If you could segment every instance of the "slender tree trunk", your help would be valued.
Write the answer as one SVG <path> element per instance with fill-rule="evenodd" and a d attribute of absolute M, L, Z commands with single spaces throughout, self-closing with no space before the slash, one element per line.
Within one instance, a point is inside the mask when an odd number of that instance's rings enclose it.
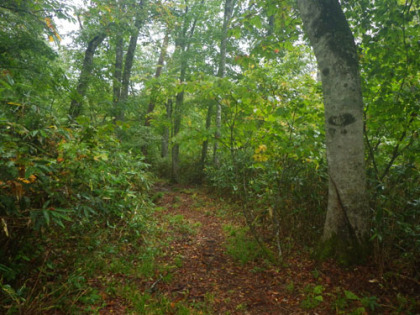
<path fill-rule="evenodd" d="M 130 39 L 125 58 L 124 68 L 122 76 L 121 91 L 120 98 L 117 107 L 118 107 L 117 112 L 116 120 L 124 120 L 124 110 L 123 108 L 128 97 L 128 93 L 129 89 L 131 74 L 135 53 L 140 30 L 144 22 L 144 18 L 143 14 L 139 14 L 136 19 L 133 31 Z M 140 10 L 145 10 L 146 0 L 142 0 L 139 5 L 143 8 Z"/>
<path fill-rule="evenodd" d="M 161 74 L 169 42 L 169 32 L 168 30 L 165 34 L 164 40 L 163 40 L 161 49 L 157 65 L 155 75 L 155 79 L 159 78 Z M 145 118 L 145 125 L 146 127 L 150 127 L 151 118 L 151 114 L 154 110 L 156 102 L 156 97 L 157 99 L 156 93 L 158 88 L 154 85 L 152 88 L 150 101 L 149 102 L 146 115 Z M 148 155 L 148 145 L 149 144 L 145 143 L 142 148 L 143 155 L 146 156 Z"/>
<path fill-rule="evenodd" d="M 125 58 L 124 70 L 122 78 L 121 95 L 121 99 L 124 100 L 128 97 L 128 92 L 131 74 L 134 58 L 136 48 L 140 29 L 140 21 L 136 21 L 135 29 L 132 35 L 131 35 L 127 51 Z"/>
<path fill-rule="evenodd" d="M 133 64 L 135 52 L 136 50 L 138 37 L 140 31 L 141 21 L 138 19 L 135 24 L 135 29 L 131 35 L 126 55 L 125 57 L 124 70 L 122 75 L 121 90 L 119 101 L 117 105 L 116 120 L 124 120 L 124 110 L 123 108 L 128 97 L 129 86 L 130 82 L 131 72 Z"/>
<path fill-rule="evenodd" d="M 206 138 L 202 145 L 202 150 L 200 162 L 200 166 L 201 170 L 204 170 L 205 165 L 207 158 L 208 148 L 209 140 L 210 139 Z M 210 102 L 208 106 L 208 109 L 206 119 L 206 131 L 208 132 L 211 126 L 211 121 L 213 113 L 214 104 L 213 100 L 210 100 Z"/>
<path fill-rule="evenodd" d="M 179 133 L 181 125 L 182 111 L 183 104 L 184 100 L 184 90 L 181 90 L 176 96 L 175 108 L 174 113 L 173 135 L 175 136 Z M 174 182 L 178 182 L 179 176 L 179 143 L 175 142 L 172 148 L 172 169 L 171 180 Z M 185 77 L 187 64 L 185 56 L 185 52 L 182 53 L 181 67 L 180 84 L 181 84 L 185 81 Z"/>
<path fill-rule="evenodd" d="M 275 17 L 274 15 L 270 15 L 269 17 L 268 15 L 268 23 L 269 21 L 268 25 L 267 36 L 272 36 L 274 32 L 275 24 Z"/>
<path fill-rule="evenodd" d="M 156 79 L 160 77 L 162 70 L 169 42 L 169 31 L 166 31 L 164 39 L 162 44 L 161 51 L 159 57 L 155 74 Z M 154 111 L 156 100 L 155 96 L 154 98 L 155 89 L 154 88 L 151 94 L 151 99 L 148 105 L 147 113 L 146 114 L 145 125 L 146 127 L 150 126 L 150 119 L 151 121 L 150 114 Z"/>
<path fill-rule="evenodd" d="M 298 5 L 304 25 L 305 30 L 314 49 L 321 75 L 323 90 L 325 109 L 326 140 L 329 182 L 328 206 L 323 235 L 323 242 L 333 242 L 333 252 L 341 257 L 357 259 L 367 253 L 360 250 L 365 248 L 368 232 L 368 212 L 364 159 L 363 126 L 363 104 L 356 48 L 353 36 L 338 0 L 298 0 Z"/>
<path fill-rule="evenodd" d="M 80 115 L 82 110 L 83 99 L 86 93 L 88 86 L 90 78 L 91 73 L 93 68 L 93 60 L 94 54 L 97 48 L 103 41 L 106 37 L 106 33 L 102 32 L 94 37 L 89 41 L 88 46 L 86 50 L 84 59 L 76 91 L 77 95 L 72 99 L 69 112 L 69 116 L 74 119 Z"/>
<path fill-rule="evenodd" d="M 180 91 L 176 96 L 176 104 L 174 112 L 174 118 L 173 135 L 175 136 L 179 133 L 181 124 L 181 115 L 182 117 L 181 109 L 183 104 L 184 96 L 184 91 Z M 172 169 L 171 180 L 174 182 L 178 182 L 179 176 L 179 143 L 174 143 L 172 149 Z"/>
<path fill-rule="evenodd" d="M 187 59 L 187 54 L 190 48 L 190 40 L 193 36 L 198 19 L 198 17 L 196 17 L 191 25 L 189 32 L 188 31 L 189 26 L 188 13 L 189 12 L 188 1 L 184 1 L 186 5 L 185 8 L 183 26 L 181 33 L 177 41 L 177 45 L 180 50 L 181 61 L 181 65 L 179 81 L 181 86 L 185 80 L 188 66 Z M 184 89 L 182 89 L 176 96 L 175 108 L 173 112 L 174 118 L 173 136 L 175 137 L 180 131 L 182 116 L 182 112 L 184 100 Z M 179 143 L 174 142 L 172 149 L 172 164 L 171 181 L 178 182 L 179 178 Z M 201 5 L 205 2 L 202 0 L 199 5 Z"/>
<path fill-rule="evenodd" d="M 122 70 L 123 66 L 123 49 L 124 43 L 123 38 L 121 34 L 117 34 L 115 52 L 116 52 L 115 65 L 113 83 L 113 100 L 114 112 L 115 118 L 119 116 L 118 110 L 119 112 L 118 104 L 120 99 L 121 91 Z"/>
<path fill-rule="evenodd" d="M 167 124 L 165 124 L 162 141 L 161 156 L 163 158 L 167 157 L 169 150 L 170 127 L 171 126 L 172 114 L 172 101 L 171 99 L 165 104 L 166 108 Z"/>
<path fill-rule="evenodd" d="M 221 37 L 220 50 L 220 54 L 219 67 L 217 76 L 222 79 L 225 75 L 226 61 L 227 33 L 233 10 L 234 4 L 234 0 L 225 0 L 225 5 L 224 18 Z M 219 140 L 221 136 L 221 129 L 222 111 L 221 102 L 218 102 L 216 106 L 216 127 L 214 149 L 214 163 L 216 166 L 219 165 L 219 159 L 218 150 Z"/>
<path fill-rule="evenodd" d="M 218 76 L 219 78 L 223 78 L 225 74 L 226 64 L 227 37 L 228 29 L 232 16 L 233 9 L 235 1 L 236 0 L 226 0 L 225 3 L 224 19 L 222 29 L 221 41 L 220 46 L 220 58 L 219 63 Z"/>

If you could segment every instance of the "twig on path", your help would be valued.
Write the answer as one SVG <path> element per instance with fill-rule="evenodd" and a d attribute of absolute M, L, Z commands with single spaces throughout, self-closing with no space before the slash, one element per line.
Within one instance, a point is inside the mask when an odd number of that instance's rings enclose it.
<path fill-rule="evenodd" d="M 147 289 L 147 292 L 152 293 L 153 293 L 157 290 L 156 286 L 163 278 L 160 274 L 159 279 L 158 279 L 150 286 L 151 287 Z"/>

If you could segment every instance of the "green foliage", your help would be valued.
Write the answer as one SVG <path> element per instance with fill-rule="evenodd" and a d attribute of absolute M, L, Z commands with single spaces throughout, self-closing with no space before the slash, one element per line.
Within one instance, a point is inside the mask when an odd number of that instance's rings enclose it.
<path fill-rule="evenodd" d="M 264 257 L 264 253 L 257 242 L 249 234 L 249 228 L 240 228 L 229 225 L 222 227 L 227 235 L 226 248 L 227 253 L 242 264 L 246 264 L 247 262 L 256 260 L 256 259 Z"/>
<path fill-rule="evenodd" d="M 199 222 L 193 223 L 190 222 L 185 220 L 184 216 L 180 215 L 176 215 L 172 216 L 173 215 L 169 215 L 166 217 L 170 227 L 184 235 L 194 235 L 197 233 L 197 229 L 199 228 L 201 224 Z"/>
<path fill-rule="evenodd" d="M 32 304 L 24 283 L 25 277 L 30 275 L 32 268 L 39 269 L 47 273 L 48 265 L 43 264 L 50 232 L 60 230 L 64 233 L 84 233 L 94 225 L 112 228 L 123 220 L 129 222 L 139 237 L 147 228 L 148 189 L 152 179 L 146 172 L 147 166 L 140 157 L 121 150 L 121 145 L 115 136 L 115 125 L 94 126 L 88 119 L 81 119 L 78 124 L 71 129 L 60 125 L 53 119 L 43 119 L 35 110 L 29 118 L 26 114 L 15 116 L 13 120 L 11 114 L 15 109 L 7 105 L 0 118 L 1 141 L 0 146 L 0 214 L 2 231 L 0 236 L 1 250 L 0 266 L 3 291 L 2 301 L 12 301 L 19 308 L 30 309 Z M 86 298 L 85 303 L 98 303 L 96 292 L 92 291 Z M 48 272 L 54 275 L 54 267 Z"/>
<path fill-rule="evenodd" d="M 280 235 L 284 238 L 311 243 L 319 237 L 326 205 L 325 160 L 323 156 L 324 150 L 322 125 L 323 121 L 319 88 L 311 77 L 306 71 L 299 72 L 299 62 L 290 52 L 281 64 L 268 62 L 247 70 L 242 80 L 235 85 L 231 84 L 225 87 L 227 94 L 225 136 L 221 141 L 224 145 L 220 166 L 206 166 L 206 172 L 208 183 L 219 191 L 229 192 L 253 209 L 248 215 L 248 221 L 261 224 L 264 230 L 270 229 L 274 235 Z M 287 70 L 295 71 L 292 76 Z"/>
<path fill-rule="evenodd" d="M 375 296 L 366 296 L 360 297 L 351 291 L 344 290 L 344 295 L 340 294 L 338 295 L 333 303 L 333 306 L 338 314 L 365 314 L 368 312 L 376 312 L 379 306 L 378 302 L 378 298 Z"/>
<path fill-rule="evenodd" d="M 417 2 L 391 1 L 362 1 L 354 3 L 348 1 L 343 4 L 349 9 L 345 13 L 353 27 L 359 47 L 362 80 L 365 103 L 366 130 L 365 136 L 368 158 L 369 191 L 371 196 L 371 206 L 373 213 L 373 232 L 372 237 L 375 247 L 375 255 L 378 262 L 383 265 L 387 262 L 405 265 L 412 272 L 412 267 L 419 262 L 420 242 L 418 210 L 419 181 L 417 176 L 419 169 L 418 151 L 419 151 L 418 131 L 420 127 L 418 116 L 420 106 L 419 71 L 418 44 L 416 37 L 419 31 L 419 6 Z"/>
<path fill-rule="evenodd" d="M 418 306 L 418 300 L 417 302 L 415 298 L 408 298 L 399 293 L 398 292 L 397 297 L 398 307 L 397 312 L 403 312 L 412 313 Z"/>
<path fill-rule="evenodd" d="M 52 125 L 41 129 L 29 130 L 20 124 L 3 121 L 1 125 L 4 139 L 1 149 L 3 162 L 2 191 L 2 208 L 5 214 L 20 217 L 25 216 L 31 220 L 31 226 L 38 230 L 44 224 L 49 225 L 51 221 L 63 227 L 62 219 L 69 220 L 68 213 L 76 214 L 80 218 L 88 218 L 93 214 L 109 215 L 118 218 L 129 212 L 133 212 L 142 205 L 133 206 L 133 202 L 138 198 L 136 194 L 146 192 L 149 184 L 148 176 L 138 171 L 146 169 L 147 165 L 143 163 L 141 158 L 119 151 L 119 143 L 113 135 L 114 126 L 110 125 L 97 128 L 90 126 L 88 121 L 73 130 L 65 129 Z M 36 189 L 37 194 L 32 193 Z"/>
<path fill-rule="evenodd" d="M 12 1 L 6 0 L 0 9 L 0 14 L 2 18 L 0 22 L 0 106 L 11 107 L 17 116 L 21 116 L 25 113 L 42 110 L 51 111 L 53 104 L 58 100 L 62 99 L 67 87 L 67 80 L 60 64 L 57 60 L 58 55 L 51 45 L 47 42 L 47 38 L 58 43 L 59 37 L 53 18 L 70 19 L 64 5 L 58 1 L 53 0 L 33 1 Z M 7 109 L 3 112 L 12 112 Z"/>
<path fill-rule="evenodd" d="M 325 289 L 322 285 L 315 285 L 317 286 L 311 285 L 307 285 L 304 290 L 306 294 L 306 298 L 300 303 L 301 307 L 307 309 L 312 309 L 318 307 L 324 300 L 324 299 L 322 294 Z"/>
<path fill-rule="evenodd" d="M 120 142 L 115 138 L 113 125 L 106 125 L 98 128 L 92 127 L 87 120 L 77 134 L 73 134 L 71 139 L 61 142 L 58 147 L 58 151 L 61 167 L 69 171 L 69 175 L 63 184 L 76 187 L 79 194 L 71 197 L 78 206 L 77 210 L 81 216 L 89 216 L 89 212 L 95 212 L 99 211 L 104 214 L 109 214 L 117 218 L 123 218 L 125 214 L 135 212 L 145 204 L 135 204 L 139 194 L 146 193 L 149 187 L 149 177 L 144 171 L 147 167 L 140 156 L 133 155 L 129 152 L 120 151 Z"/>
<path fill-rule="evenodd" d="M 227 252 L 243 263 L 256 259 L 255 253 L 261 254 L 258 243 L 247 236 L 250 232 L 269 241 L 285 255 L 298 245 L 316 246 L 322 232 L 328 189 L 328 180 L 324 139 L 324 122 L 321 89 L 312 52 L 298 40 L 301 32 L 293 1 L 236 2 L 228 32 L 225 78 L 218 78 L 222 11 L 222 0 L 201 5 L 201 1 L 191 1 L 188 11 L 182 2 L 150 3 L 143 8 L 134 1 L 92 1 L 89 7 L 74 9 L 84 27 L 73 35 L 73 46 L 57 47 L 60 39 L 56 26 L 57 18 L 72 20 L 64 2 L 56 0 L 26 1 L 5 0 L 0 7 L 0 264 L 2 295 L 0 301 L 7 301 L 11 313 L 26 310 L 40 313 L 28 295 L 30 267 L 55 280 L 57 262 L 49 259 L 49 233 L 63 233 L 69 245 L 72 232 L 83 247 L 95 251 L 100 243 L 90 236 L 85 240 L 79 239 L 90 229 L 116 231 L 121 224 L 127 224 L 131 232 L 126 242 L 137 242 L 149 228 L 147 192 L 152 180 L 149 170 L 162 177 L 168 177 L 177 162 L 180 182 L 205 183 L 223 196 L 233 197 L 238 202 L 250 230 L 227 227 Z M 372 230 L 371 238 L 379 271 L 390 268 L 414 278 L 418 277 L 420 245 L 418 129 L 420 64 L 418 56 L 419 6 L 415 1 L 341 1 L 357 42 L 365 105 L 365 141 Z M 135 55 L 128 99 L 119 105 L 127 121 L 116 123 L 113 89 L 116 38 L 121 35 L 126 51 L 136 15 L 142 16 L 141 42 Z M 67 120 L 68 107 L 83 59 L 87 39 L 106 27 L 107 37 L 94 56 L 90 85 L 83 100 L 86 115 L 70 126 Z M 82 294 L 69 309 L 75 312 L 95 312 L 102 301 L 95 288 L 84 289 L 94 268 L 69 275 L 60 292 L 76 292 Z M 128 283 L 116 287 L 132 302 L 130 312 L 149 312 L 155 305 L 158 312 L 189 312 L 180 302 L 173 310 L 165 298 L 158 302 L 150 295 L 131 291 L 135 285 Z M 128 261 L 102 259 L 118 247 L 106 246 L 97 252 L 98 270 L 108 267 L 146 275 L 154 270 L 153 254 L 146 250 L 139 271 L 126 267 Z M 353 302 L 359 304 L 352 311 L 360 313 L 377 310 L 376 297 L 359 297 L 346 290 L 335 302 L 340 311 Z M 179 217 L 167 216 L 169 227 L 188 235 L 194 234 L 197 227 Z M 160 77 L 155 76 L 163 32 L 170 34 L 169 48 Z M 310 309 L 321 303 L 323 296 L 318 287 L 310 287 L 302 306 Z M 221 137 L 215 137 L 214 109 L 218 103 L 222 108 Z M 334 247 L 352 244 L 321 244 L 320 256 L 334 255 Z M 150 102 L 156 103 L 149 128 L 143 125 Z M 178 117 L 174 114 L 176 97 L 183 90 L 184 102 Z M 171 161 L 171 149 L 179 144 L 180 161 Z M 359 262 L 358 255 L 337 258 L 341 263 Z M 406 310 L 415 304 L 400 296 L 401 309 Z M 181 65 L 186 68 L 184 82 L 179 82 Z M 191 35 L 183 52 L 178 48 Z M 57 304 L 68 306 L 57 295 Z M 204 141 L 208 141 L 207 151 L 202 151 Z M 163 197 L 156 193 L 153 202 Z M 217 140 L 218 152 L 212 150 Z M 215 152 L 219 163 L 212 161 Z"/>
<path fill-rule="evenodd" d="M 122 288 L 127 284 L 116 281 L 114 274 L 127 276 L 128 279 L 148 277 L 158 269 L 154 259 L 160 253 L 159 244 L 153 243 L 150 236 L 157 232 L 153 221 L 145 219 L 144 214 L 139 214 L 108 228 L 98 228 L 99 224 L 105 224 L 97 217 L 88 225 L 74 225 L 65 229 L 44 231 L 42 242 L 50 251 L 48 255 L 44 255 L 42 264 L 31 264 L 37 275 L 36 279 L 29 278 L 22 282 L 15 281 L 14 285 L 7 284 L 4 279 L 0 281 L 2 306 L 7 307 L 7 314 L 24 313 L 42 313 L 47 310 L 62 311 L 74 313 L 94 313 L 103 307 L 106 294 L 113 296 L 120 296 Z M 130 300 L 131 296 L 126 291 L 124 297 L 134 304 L 135 300 Z M 137 225 L 140 220 L 143 226 Z M 104 291 L 107 286 L 107 292 L 104 296 Z"/>
<path fill-rule="evenodd" d="M 290 294 L 294 292 L 295 288 L 295 285 L 293 281 L 290 282 L 286 285 L 286 289 L 289 294 L 290 292 Z"/>

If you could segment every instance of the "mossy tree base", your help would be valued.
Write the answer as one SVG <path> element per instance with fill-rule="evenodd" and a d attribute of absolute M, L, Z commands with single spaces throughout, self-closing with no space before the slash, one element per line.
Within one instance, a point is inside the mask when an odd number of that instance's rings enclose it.
<path fill-rule="evenodd" d="M 326 240 L 321 240 L 317 247 L 316 247 L 314 255 L 316 259 L 320 260 L 324 260 L 329 258 L 333 258 L 341 265 L 345 266 L 358 265 L 365 264 L 368 258 L 371 253 L 371 248 L 370 244 L 367 240 L 361 243 L 356 240 L 343 239 L 336 236 L 338 235 L 334 235 Z"/>

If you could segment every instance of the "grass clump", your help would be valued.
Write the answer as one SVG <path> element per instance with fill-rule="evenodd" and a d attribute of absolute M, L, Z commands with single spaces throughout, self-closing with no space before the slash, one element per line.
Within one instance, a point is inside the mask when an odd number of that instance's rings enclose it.
<path fill-rule="evenodd" d="M 249 236 L 249 227 L 239 227 L 228 224 L 223 226 L 223 229 L 227 237 L 226 244 L 225 244 L 227 253 L 234 259 L 238 261 L 243 265 L 247 263 L 263 256 L 264 252 L 259 245 L 256 240 Z"/>

